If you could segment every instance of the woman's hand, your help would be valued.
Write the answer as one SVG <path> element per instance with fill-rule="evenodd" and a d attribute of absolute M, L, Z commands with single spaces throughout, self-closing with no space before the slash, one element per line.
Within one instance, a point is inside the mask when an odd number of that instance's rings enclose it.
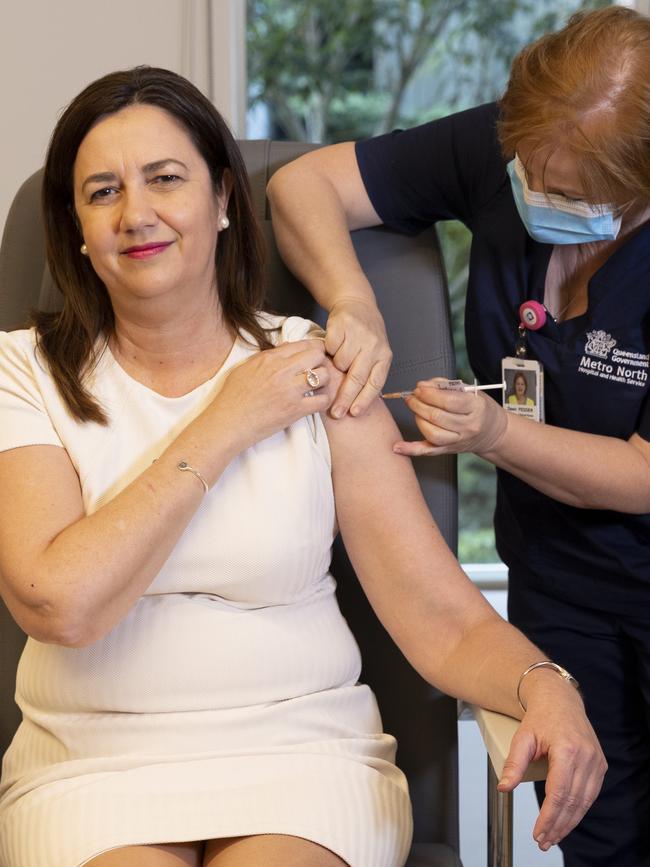
<path fill-rule="evenodd" d="M 231 370 L 208 412 L 215 410 L 220 417 L 226 411 L 228 428 L 235 435 L 237 448 L 241 451 L 283 429 L 305 416 L 327 410 L 331 402 L 326 389 L 329 380 L 324 343 L 321 339 L 307 339 L 286 344 L 256 354 Z M 315 389 L 307 380 L 307 371 L 313 371 L 320 381 Z"/>
<path fill-rule="evenodd" d="M 349 409 L 352 415 L 362 415 L 381 391 L 387 377 L 392 357 L 382 316 L 375 304 L 369 301 L 351 298 L 337 301 L 331 308 L 327 324 L 325 346 L 337 369 L 347 374 L 333 403 L 331 414 L 336 418 L 341 418 Z"/>
<path fill-rule="evenodd" d="M 535 678 L 540 681 L 546 679 L 532 690 L 527 701 L 527 711 L 512 741 L 510 750 L 498 788 L 502 792 L 512 791 L 522 778 L 530 762 L 545 756 L 548 760 L 548 772 L 545 789 L 546 795 L 532 835 L 543 852 L 565 837 L 581 820 L 599 793 L 607 765 L 596 736 L 585 714 L 581 698 L 573 687 L 563 683 L 553 672 L 545 672 L 542 676 L 536 673 Z"/>
<path fill-rule="evenodd" d="M 448 381 L 443 378 L 436 378 L 419 382 L 412 395 L 405 398 L 406 405 L 414 412 L 417 425 L 425 439 L 417 442 L 397 442 L 393 449 L 396 453 L 413 456 L 468 452 L 479 454 L 492 451 L 496 448 L 505 433 L 507 425 L 507 412 L 491 398 L 480 392 L 449 390 L 442 387 Z"/>

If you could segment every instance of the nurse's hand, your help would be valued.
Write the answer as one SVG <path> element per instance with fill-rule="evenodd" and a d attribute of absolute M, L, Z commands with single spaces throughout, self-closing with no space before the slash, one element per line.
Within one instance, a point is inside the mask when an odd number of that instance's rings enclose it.
<path fill-rule="evenodd" d="M 416 423 L 424 439 L 416 442 L 398 441 L 392 449 L 397 453 L 411 456 L 436 455 L 451 453 L 472 452 L 479 454 L 494 451 L 505 433 L 507 424 L 507 413 L 497 402 L 483 392 L 446 390 L 438 386 L 448 383 L 445 378 L 436 378 L 419 382 L 412 395 L 405 397 L 406 405 L 414 412 Z"/>
<path fill-rule="evenodd" d="M 327 353 L 331 356 L 337 369 L 346 374 L 333 403 L 330 413 L 336 418 L 342 417 L 349 410 L 352 415 L 362 415 L 379 394 L 386 380 L 392 357 L 382 316 L 374 303 L 354 298 L 338 300 L 331 309 L 327 323 L 325 345 Z"/>
<path fill-rule="evenodd" d="M 528 765 L 534 760 L 546 756 L 548 761 L 548 771 L 545 787 L 545 798 L 533 830 L 533 837 L 542 851 L 546 851 L 565 837 L 581 820 L 599 793 L 608 766 L 595 734 L 584 712 L 582 701 L 574 688 L 560 681 L 553 683 L 548 677 L 558 677 L 546 671 L 547 682 L 539 685 L 527 700 L 527 711 L 513 739 L 498 788 L 502 792 L 512 791 L 521 780 Z"/>

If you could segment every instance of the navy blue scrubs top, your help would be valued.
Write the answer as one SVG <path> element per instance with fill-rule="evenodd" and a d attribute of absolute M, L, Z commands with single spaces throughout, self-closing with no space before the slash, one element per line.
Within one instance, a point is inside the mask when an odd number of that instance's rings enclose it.
<path fill-rule="evenodd" d="M 514 355 L 519 305 L 528 298 L 543 302 L 546 272 L 553 246 L 532 240 L 519 218 L 496 135 L 497 105 L 489 104 L 417 127 L 359 142 L 356 147 L 357 161 L 370 199 L 384 224 L 413 235 L 439 220 L 459 219 L 472 233 L 465 325 L 470 363 L 480 383 L 501 381 L 501 357 Z M 649 223 L 617 250 L 590 281 L 587 313 L 558 324 L 550 317 L 539 332 L 528 332 L 529 357 L 544 365 L 546 423 L 626 440 L 635 432 L 650 441 L 649 359 L 650 347 L 650 227 Z M 517 579 L 568 601 L 621 613 L 650 608 L 650 515 L 631 515 L 605 510 L 578 509 L 555 501 L 505 471 L 498 470 L 495 527 L 498 552 Z"/>

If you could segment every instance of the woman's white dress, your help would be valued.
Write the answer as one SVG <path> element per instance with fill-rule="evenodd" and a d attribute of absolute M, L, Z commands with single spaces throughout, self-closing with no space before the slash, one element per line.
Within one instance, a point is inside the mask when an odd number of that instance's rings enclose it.
<path fill-rule="evenodd" d="M 361 656 L 340 612 L 328 568 L 336 523 L 327 440 L 320 416 L 314 415 L 257 444 L 237 457 L 205 498 L 162 570 L 124 619 L 104 639 L 79 650 L 28 640 L 18 669 L 17 700 L 25 718 L 4 759 L 0 789 L 0 866 L 5 867 L 77 867 L 106 850 L 131 844 L 161 843 L 267 833 L 295 834 L 328 847 L 353 867 L 398 867 L 406 859 L 412 830 L 405 778 L 394 765 L 394 739 L 383 732 L 374 697 L 368 687 L 358 684 Z M 184 397 L 165 398 L 129 377 L 106 349 L 92 377 L 92 390 L 110 414 L 109 427 L 72 420 L 36 352 L 32 330 L 0 334 L 0 451 L 38 443 L 65 447 L 78 473 L 87 514 L 96 511 L 143 471 L 215 396 L 228 370 L 256 351 L 239 337 L 220 372 Z M 269 319 L 280 327 L 274 342 L 302 339 L 311 327 L 305 319 Z M 178 474 L 178 486 L 200 483 L 189 474 Z"/>

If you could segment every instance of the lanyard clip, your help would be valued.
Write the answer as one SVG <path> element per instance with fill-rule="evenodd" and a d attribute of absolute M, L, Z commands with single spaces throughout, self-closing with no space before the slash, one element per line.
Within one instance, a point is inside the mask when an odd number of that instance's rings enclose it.
<path fill-rule="evenodd" d="M 527 354 L 527 334 L 525 324 L 524 326 L 521 322 L 518 327 L 518 338 L 515 345 L 515 357 L 525 359 Z"/>
<path fill-rule="evenodd" d="M 519 313 L 521 326 L 528 330 L 535 331 L 539 330 L 545 325 L 547 318 L 547 311 L 543 304 L 536 301 L 529 300 L 522 303 L 519 308 Z"/>
<path fill-rule="evenodd" d="M 520 323 L 518 327 L 518 337 L 515 347 L 515 356 L 518 358 L 526 358 L 527 350 L 527 330 L 536 331 L 542 328 L 546 324 L 547 314 L 544 305 L 536 301 L 530 300 L 522 303 L 519 308 Z"/>

